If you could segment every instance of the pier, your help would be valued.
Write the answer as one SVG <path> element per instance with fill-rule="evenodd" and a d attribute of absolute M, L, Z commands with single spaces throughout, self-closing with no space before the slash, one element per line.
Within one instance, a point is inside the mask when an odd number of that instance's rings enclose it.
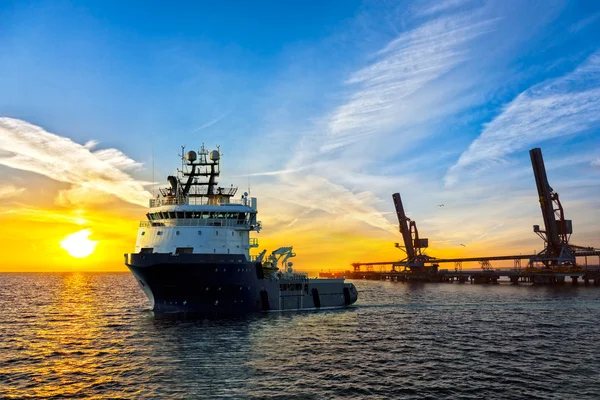
<path fill-rule="evenodd" d="M 568 284 L 577 285 L 581 282 L 585 285 L 600 286 L 600 265 L 583 268 L 579 271 L 569 270 L 547 270 L 531 268 L 511 268 L 455 270 L 433 268 L 427 268 L 422 271 L 410 271 L 382 270 L 376 271 L 371 268 L 364 270 L 346 271 L 346 278 L 352 279 L 383 280 L 406 282 L 436 282 L 486 284 L 497 284 L 503 281 L 513 284 L 525 283 L 534 284 L 552 284 L 561 285 Z"/>

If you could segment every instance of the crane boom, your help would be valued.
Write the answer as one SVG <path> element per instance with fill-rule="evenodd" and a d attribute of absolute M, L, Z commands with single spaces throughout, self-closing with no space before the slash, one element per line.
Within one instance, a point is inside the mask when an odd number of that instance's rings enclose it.
<path fill-rule="evenodd" d="M 392 195 L 399 223 L 399 229 L 402 235 L 407 256 L 409 260 L 413 260 L 415 256 L 415 252 L 411 235 L 408 219 L 405 213 L 401 199 L 399 192 Z"/>
<path fill-rule="evenodd" d="M 553 198 L 554 193 L 548 182 L 547 176 L 541 150 L 540 148 L 535 148 L 530 151 L 530 155 L 538 193 L 542 213 L 545 229 L 546 239 L 548 247 L 553 249 L 561 245 L 554 213 Z"/>

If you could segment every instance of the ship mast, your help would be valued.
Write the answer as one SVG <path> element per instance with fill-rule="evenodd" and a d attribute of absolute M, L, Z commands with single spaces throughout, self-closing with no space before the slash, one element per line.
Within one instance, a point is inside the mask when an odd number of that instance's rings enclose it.
<path fill-rule="evenodd" d="M 238 187 L 223 188 L 218 186 L 217 178 L 220 176 L 220 146 L 216 146 L 216 150 L 208 151 L 203 144 L 199 151 L 185 151 L 185 146 L 181 146 L 181 169 L 177 169 L 177 176 L 169 176 L 168 180 L 170 187 L 165 189 L 160 189 L 161 194 L 168 199 L 172 199 L 178 204 L 188 204 L 191 198 L 195 198 L 206 199 L 206 203 L 213 204 L 229 203 L 231 197 L 235 195 Z M 202 200 L 193 202 L 194 204 L 205 203 L 205 201 Z"/>

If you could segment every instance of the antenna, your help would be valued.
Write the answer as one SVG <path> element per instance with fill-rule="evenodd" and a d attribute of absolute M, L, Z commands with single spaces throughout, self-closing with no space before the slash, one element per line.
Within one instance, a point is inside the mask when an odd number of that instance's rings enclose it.
<path fill-rule="evenodd" d="M 152 143 L 152 196 L 154 199 L 155 195 L 155 169 L 154 150 L 154 146 Z"/>
<path fill-rule="evenodd" d="M 181 161 L 181 169 L 182 173 L 184 171 L 185 163 L 185 145 L 182 145 L 181 148 L 181 155 L 180 153 Z"/>
<path fill-rule="evenodd" d="M 249 163 L 245 163 L 246 174 L 247 180 L 247 185 L 248 189 L 247 192 L 250 197 L 251 190 L 250 192 L 250 178 L 249 167 Z"/>

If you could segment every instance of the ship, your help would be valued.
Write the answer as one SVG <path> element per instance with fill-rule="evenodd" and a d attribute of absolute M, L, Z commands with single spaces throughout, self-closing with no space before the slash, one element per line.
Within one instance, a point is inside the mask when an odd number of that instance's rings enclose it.
<path fill-rule="evenodd" d="M 156 197 L 150 199 L 146 220 L 140 222 L 134 252 L 125 254 L 125 262 L 150 302 L 153 310 L 158 313 L 190 313 L 211 316 L 271 312 L 331 309 L 349 307 L 357 301 L 358 293 L 356 287 L 342 278 L 336 279 L 309 278 L 307 274 L 295 271 L 291 258 L 296 256 L 292 246 L 281 247 L 268 254 L 266 249 L 252 256 L 259 246 L 258 239 L 250 236 L 261 231 L 263 225 L 257 219 L 257 198 L 244 193 L 237 197 L 237 187 L 219 187 L 221 153 L 218 145 L 215 150 L 209 151 L 203 146 L 197 151 L 185 151 L 185 145 L 181 149 L 181 165 L 176 174 L 167 178 L 168 186 L 159 189 Z"/>

